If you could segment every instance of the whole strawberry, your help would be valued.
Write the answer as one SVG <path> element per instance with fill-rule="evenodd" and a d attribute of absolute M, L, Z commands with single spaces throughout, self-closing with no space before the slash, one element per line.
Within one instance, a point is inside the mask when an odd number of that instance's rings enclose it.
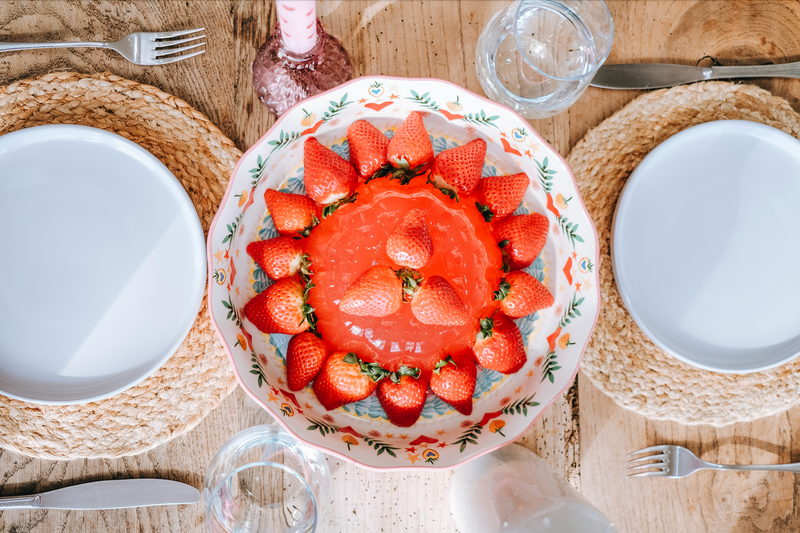
<path fill-rule="evenodd" d="M 480 180 L 478 190 L 478 201 L 476 205 L 486 221 L 490 223 L 493 219 L 497 221 L 513 213 L 519 205 L 531 181 L 525 173 L 519 173 L 508 176 L 490 176 Z"/>
<path fill-rule="evenodd" d="M 430 379 L 430 387 L 437 396 L 449 404 L 459 412 L 465 415 L 470 415 L 473 409 L 473 396 L 476 384 L 477 372 L 475 363 L 468 354 L 452 356 L 449 355 L 437 363 Z"/>
<path fill-rule="evenodd" d="M 406 214 L 398 225 L 389 236 L 386 243 L 386 255 L 398 265 L 417 269 L 424 267 L 430 260 L 433 254 L 433 244 L 428 227 L 428 222 L 425 212 L 420 209 L 413 209 Z"/>
<path fill-rule="evenodd" d="M 499 222 L 494 226 L 493 235 L 503 251 L 507 270 L 520 270 L 529 266 L 538 256 L 545 244 L 548 230 L 548 221 L 546 216 L 537 213 L 526 215 L 517 215 L 511 216 Z"/>
<path fill-rule="evenodd" d="M 380 169 L 387 166 L 386 150 L 389 140 L 381 131 L 365 120 L 357 120 L 348 127 L 347 136 L 350 153 L 350 161 L 360 177 L 367 179 L 371 177 Z"/>
<path fill-rule="evenodd" d="M 323 340 L 310 332 L 306 331 L 292 337 L 288 344 L 286 357 L 287 383 L 290 391 L 299 391 L 306 387 L 319 373 L 327 356 L 327 349 Z"/>
<path fill-rule="evenodd" d="M 367 397 L 376 390 L 377 382 L 387 374 L 378 364 L 362 362 L 354 352 L 336 352 L 326 359 L 320 372 L 314 381 L 313 389 L 320 403 L 328 410 L 332 410 L 352 402 L 358 401 Z"/>
<path fill-rule="evenodd" d="M 305 186 L 308 196 L 319 204 L 327 205 L 346 198 L 351 195 L 357 184 L 358 177 L 354 168 L 344 159 L 330 149 L 318 142 L 315 137 L 308 137 L 304 144 L 304 178 Z"/>
<path fill-rule="evenodd" d="M 400 183 L 406 183 L 415 176 L 420 174 L 424 166 L 432 162 L 434 158 L 432 145 L 422 119 L 422 115 L 417 111 L 412 111 L 387 144 L 386 157 L 389 163 L 395 168 L 406 172 Z M 392 175 L 396 179 L 400 179 L 400 175 Z"/>
<path fill-rule="evenodd" d="M 316 205 L 312 199 L 306 196 L 267 189 L 264 194 L 268 209 L 279 234 L 284 236 L 295 237 L 304 237 L 309 235 L 311 230 L 319 221 L 316 215 L 317 211 Z"/>
<path fill-rule="evenodd" d="M 541 309 L 547 308 L 553 305 L 554 299 L 546 287 L 531 275 L 523 271 L 515 271 L 508 274 L 501 280 L 498 290 L 494 292 L 494 300 L 499 301 L 500 309 L 508 316 L 514 318 L 521 318 Z"/>
<path fill-rule="evenodd" d="M 527 361 L 522 336 L 516 324 L 503 313 L 495 313 L 492 317 L 481 318 L 480 323 L 481 329 L 473 346 L 473 351 L 477 362 L 485 368 L 508 374 L 514 373 L 521 369 Z"/>
<path fill-rule="evenodd" d="M 254 241 L 247 245 L 246 251 L 271 279 L 278 280 L 290 277 L 299 272 L 307 280 L 310 273 L 308 255 L 303 253 L 302 246 L 298 240 L 282 236 L 264 241 Z"/>
<path fill-rule="evenodd" d="M 393 314 L 399 310 L 403 302 L 403 283 L 398 275 L 391 267 L 383 265 L 375 265 L 364 271 L 348 288 L 338 304 L 341 311 L 345 313 L 360 316 L 384 317 Z"/>
<path fill-rule="evenodd" d="M 289 278 L 278 281 L 249 301 L 244 308 L 244 316 L 248 319 L 261 331 L 265 333 L 277 333 L 294 335 L 309 329 L 310 323 L 314 323 L 313 309 L 307 304 L 307 292 L 302 283 L 293 278 Z"/>
<path fill-rule="evenodd" d="M 420 369 L 403 366 L 398 371 L 390 373 L 388 378 L 380 381 L 377 388 L 377 396 L 381 405 L 384 409 L 390 422 L 399 427 L 408 427 L 413 425 L 419 417 L 425 405 L 428 385 L 420 375 Z"/>
<path fill-rule="evenodd" d="M 469 318 L 467 307 L 461 300 L 458 294 L 446 279 L 435 275 L 425 279 L 414 293 L 411 300 L 411 307 L 414 317 L 423 324 L 447 326 L 458 326 L 466 324 Z"/>
<path fill-rule="evenodd" d="M 442 187 L 452 187 L 459 194 L 471 195 L 480 181 L 486 150 L 486 143 L 481 139 L 476 139 L 464 145 L 443 151 L 436 156 L 431 174 L 433 181 Z"/>

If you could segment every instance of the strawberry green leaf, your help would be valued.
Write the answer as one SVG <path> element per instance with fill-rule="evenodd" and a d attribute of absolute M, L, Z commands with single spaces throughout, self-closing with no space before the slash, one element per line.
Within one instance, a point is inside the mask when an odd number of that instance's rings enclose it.
<path fill-rule="evenodd" d="M 448 355 L 443 359 L 437 362 L 435 366 L 434 373 L 439 375 L 442 368 L 448 364 L 452 364 L 457 367 L 457 365 L 453 359 L 452 356 Z"/>
<path fill-rule="evenodd" d="M 345 198 L 339 200 L 327 206 L 323 210 L 322 215 L 324 219 L 331 215 L 343 205 L 355 202 L 359 193 L 356 192 L 351 195 Z"/>
<path fill-rule="evenodd" d="M 503 277 L 499 285 L 499 289 L 493 292 L 495 301 L 500 301 L 505 299 L 509 294 L 511 287 L 510 283 L 508 283 Z"/>
<path fill-rule="evenodd" d="M 481 204 L 476 201 L 475 204 L 478 210 L 481 214 L 486 222 L 491 222 L 495 215 L 491 209 L 486 205 Z"/>

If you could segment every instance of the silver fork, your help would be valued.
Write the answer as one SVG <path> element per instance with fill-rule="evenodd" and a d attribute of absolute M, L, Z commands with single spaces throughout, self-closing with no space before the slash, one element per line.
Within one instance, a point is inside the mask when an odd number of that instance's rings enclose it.
<path fill-rule="evenodd" d="M 193 53 L 170 57 L 165 57 L 184 52 L 206 45 L 205 41 L 177 48 L 167 48 L 203 39 L 205 35 L 180 39 L 175 38 L 203 31 L 205 28 L 169 32 L 133 33 L 115 42 L 62 42 L 32 43 L 0 42 L 0 52 L 6 52 L 35 49 L 88 47 L 112 49 L 116 51 L 129 61 L 139 65 L 162 65 L 187 59 L 204 53 L 205 49 Z"/>
<path fill-rule="evenodd" d="M 658 445 L 645 448 L 629 453 L 626 474 L 626 478 L 637 477 L 658 477 L 683 478 L 699 470 L 709 469 L 713 470 L 758 471 L 778 471 L 800 473 L 800 463 L 795 463 L 775 465 L 724 465 L 703 461 L 685 447 L 673 445 Z M 632 456 L 641 456 L 631 459 Z"/>

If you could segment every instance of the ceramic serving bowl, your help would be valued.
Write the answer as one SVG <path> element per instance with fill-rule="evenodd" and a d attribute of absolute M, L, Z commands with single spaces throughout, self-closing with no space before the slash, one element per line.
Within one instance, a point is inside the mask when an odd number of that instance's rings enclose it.
<path fill-rule="evenodd" d="M 597 270 L 598 244 L 596 231 L 565 161 L 515 112 L 445 81 L 371 76 L 360 78 L 307 100 L 287 112 L 238 162 L 208 236 L 209 302 L 211 318 L 244 390 L 301 441 L 365 467 L 377 469 L 450 468 L 511 442 L 525 432 L 548 405 L 572 383 L 598 315 L 599 301 Z M 419 422 L 407 429 L 390 425 L 375 395 L 328 413 L 317 400 L 311 387 L 292 393 L 286 385 L 285 357 L 289 336 L 263 334 L 242 317 L 241 310 L 250 299 L 270 285 L 270 280 L 244 251 L 248 243 L 278 236 L 262 195 L 269 188 L 304 194 L 302 142 L 311 134 L 345 158 L 350 158 L 345 130 L 355 119 L 367 120 L 390 136 L 412 110 L 421 111 L 436 153 L 480 137 L 488 143 L 483 176 L 527 173 L 532 183 L 516 213 L 544 213 L 551 223 L 546 246 L 527 271 L 545 284 L 556 299 L 552 307 L 516 321 L 526 344 L 528 362 L 517 374 L 505 375 L 479 367 L 473 414 L 462 415 L 430 392 Z"/>

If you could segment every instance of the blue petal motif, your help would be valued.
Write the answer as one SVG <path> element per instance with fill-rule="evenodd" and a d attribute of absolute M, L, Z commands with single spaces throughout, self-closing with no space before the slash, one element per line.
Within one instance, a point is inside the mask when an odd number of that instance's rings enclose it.
<path fill-rule="evenodd" d="M 442 136 L 434 138 L 430 136 L 432 145 L 435 156 L 436 155 L 445 150 L 457 147 L 459 145 L 454 142 L 448 142 L 446 138 Z"/>
<path fill-rule="evenodd" d="M 350 160 L 349 144 L 346 139 L 342 144 L 335 144 L 330 147 L 335 153 L 344 159 L 348 161 Z"/>
<path fill-rule="evenodd" d="M 525 215 L 530 214 L 530 212 L 521 202 L 520 204 L 514 212 L 513 215 Z"/>
<path fill-rule="evenodd" d="M 541 251 L 540 254 L 532 264 L 527 267 L 524 271 L 534 277 L 540 282 L 544 282 L 545 275 L 544 271 L 545 267 L 545 263 L 542 257 Z"/>
<path fill-rule="evenodd" d="M 270 334 L 269 337 L 270 344 L 275 348 L 275 352 L 282 361 L 285 367 L 286 361 L 286 355 L 289 342 L 292 336 L 291 335 L 277 334 Z"/>
<path fill-rule="evenodd" d="M 515 321 L 522 335 L 523 339 L 523 344 L 527 347 L 529 335 L 533 332 L 535 323 L 539 318 L 539 314 L 538 311 L 534 313 L 526 316 Z"/>
<path fill-rule="evenodd" d="M 345 405 L 343 409 L 348 412 L 354 412 L 359 416 L 368 416 L 371 418 L 377 418 L 388 419 L 388 418 L 377 397 L 377 395 L 373 394 L 362 400 Z"/>
<path fill-rule="evenodd" d="M 493 384 L 502 380 L 504 375 L 494 370 L 491 370 L 478 366 L 477 378 L 476 383 L 475 391 L 473 395 L 473 399 L 478 399 L 491 389 Z"/>
<path fill-rule="evenodd" d="M 254 280 L 252 288 L 258 294 L 265 290 L 274 283 L 263 271 L 260 266 L 256 265 L 253 274 L 253 278 Z"/>
<path fill-rule="evenodd" d="M 259 240 L 266 240 L 277 237 L 278 233 L 271 216 L 267 215 L 261 222 L 262 228 L 259 232 Z"/>
<path fill-rule="evenodd" d="M 484 164 L 482 171 L 482 177 L 484 177 L 497 176 L 497 170 L 495 166 L 489 165 L 485 163 Z"/>
<path fill-rule="evenodd" d="M 297 194 L 305 194 L 306 192 L 304 182 L 304 167 L 300 167 L 295 174 L 289 177 L 287 182 L 287 186 L 279 190 L 282 192 Z"/>
<path fill-rule="evenodd" d="M 394 135 L 395 134 L 395 130 L 388 130 L 383 132 L 387 139 L 391 139 Z"/>
<path fill-rule="evenodd" d="M 429 393 L 425 405 L 421 414 L 422 418 L 430 419 L 437 415 L 441 416 L 447 413 L 448 410 L 453 410 L 453 408 L 433 393 Z"/>

